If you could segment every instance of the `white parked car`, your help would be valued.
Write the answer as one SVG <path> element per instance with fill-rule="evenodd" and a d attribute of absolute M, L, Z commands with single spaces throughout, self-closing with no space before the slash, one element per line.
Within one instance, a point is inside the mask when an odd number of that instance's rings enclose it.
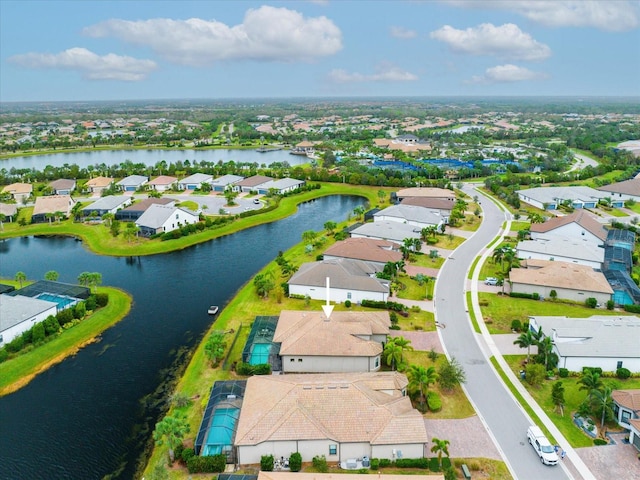
<path fill-rule="evenodd" d="M 546 465 L 557 465 L 559 460 L 558 455 L 553 445 L 548 440 L 538 426 L 530 426 L 527 431 L 528 441 L 532 446 L 538 455 L 542 463 Z"/>
<path fill-rule="evenodd" d="M 487 277 L 485 280 L 485 285 L 489 285 L 494 286 L 498 285 L 498 279 L 494 277 Z"/>

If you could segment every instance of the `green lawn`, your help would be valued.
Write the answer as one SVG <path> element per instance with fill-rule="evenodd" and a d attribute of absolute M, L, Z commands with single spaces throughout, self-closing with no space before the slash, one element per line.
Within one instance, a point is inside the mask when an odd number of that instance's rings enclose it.
<path fill-rule="evenodd" d="M 521 230 L 529 230 L 531 226 L 531 222 L 517 221 L 512 221 L 511 224 L 511 229 L 510 227 L 511 232 L 517 232 Z"/>
<path fill-rule="evenodd" d="M 440 256 L 436 258 L 431 258 L 429 255 L 429 247 L 427 246 L 425 250 L 421 254 L 411 255 L 409 265 L 431 268 L 440 269 L 446 258 Z"/>
<path fill-rule="evenodd" d="M 38 374 L 73 354 L 83 346 L 89 343 L 103 331 L 115 324 L 127 315 L 131 306 L 131 297 L 121 290 L 109 287 L 100 287 L 99 292 L 109 293 L 109 302 L 107 306 L 97 311 L 77 325 L 67 330 L 52 340 L 30 351 L 0 364 L 0 396 L 13 392 L 25 385 Z"/>
<path fill-rule="evenodd" d="M 435 282 L 431 280 L 421 285 L 415 280 L 411 279 L 407 274 L 401 274 L 398 281 L 405 287 L 397 292 L 397 296 L 403 299 L 420 300 L 425 300 L 430 295 L 432 299 Z"/>
<path fill-rule="evenodd" d="M 579 375 L 553 380 L 545 380 L 541 386 L 536 389 L 525 381 L 521 382 L 574 448 L 581 447 L 593 446 L 593 439 L 581 431 L 572 421 L 573 414 L 586 397 L 586 392 L 579 389 Z M 551 399 L 551 389 L 556 380 L 561 380 L 565 389 L 565 402 L 564 415 L 557 411 Z M 614 378 L 603 378 L 603 383 L 610 386 L 614 389 L 640 389 L 640 378 L 633 378 L 622 380 Z M 522 355 L 509 355 L 504 357 L 511 368 L 517 375 L 526 356 Z M 605 426 L 610 430 L 621 430 L 614 421 Z M 594 419 L 595 424 L 600 427 L 600 419 Z"/>
<path fill-rule="evenodd" d="M 629 202 L 627 202 L 626 207 L 636 213 L 640 214 L 640 202 L 636 202 L 632 204 L 629 204 Z"/>
<path fill-rule="evenodd" d="M 629 216 L 628 214 L 618 209 L 612 208 L 610 209 L 605 210 L 607 214 L 608 214 L 614 217 L 625 217 Z"/>
<path fill-rule="evenodd" d="M 620 315 L 620 313 L 603 309 L 593 309 L 577 304 L 516 298 L 484 292 L 478 292 L 482 315 L 490 333 L 510 333 L 511 320 L 518 319 L 523 322 L 528 320 L 528 316 L 562 316 L 584 318 L 594 315 Z"/>

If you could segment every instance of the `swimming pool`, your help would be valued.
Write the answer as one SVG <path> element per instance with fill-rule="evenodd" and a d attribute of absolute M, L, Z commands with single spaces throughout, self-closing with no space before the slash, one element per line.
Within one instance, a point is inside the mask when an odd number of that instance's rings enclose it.
<path fill-rule="evenodd" d="M 78 300 L 75 298 L 69 297 L 48 293 L 42 293 L 34 297 L 41 300 L 52 302 L 57 304 L 57 309 L 62 310 L 73 304 L 77 303 Z"/>
<path fill-rule="evenodd" d="M 219 408 L 215 410 L 208 433 L 206 442 L 202 450 L 202 455 L 205 456 L 215 455 L 223 452 L 224 447 L 231 448 L 236 424 L 240 412 L 240 408 Z"/>
<path fill-rule="evenodd" d="M 271 344 L 255 343 L 252 348 L 251 353 L 249 360 L 249 365 L 256 365 L 269 363 L 269 356 L 271 349 Z"/>

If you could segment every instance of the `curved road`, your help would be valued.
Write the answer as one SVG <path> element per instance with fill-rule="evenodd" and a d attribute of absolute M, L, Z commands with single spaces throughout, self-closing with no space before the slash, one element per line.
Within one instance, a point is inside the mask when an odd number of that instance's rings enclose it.
<path fill-rule="evenodd" d="M 505 215 L 495 204 L 479 192 L 467 190 L 470 195 L 478 195 L 483 201 L 484 220 L 475 235 L 465 241 L 449 258 L 443 266 L 438 277 L 435 293 L 435 310 L 438 323 L 445 326 L 439 330 L 444 348 L 450 357 L 455 357 L 464 367 L 467 379 L 464 386 L 479 415 L 489 430 L 516 479 L 521 480 L 551 480 L 572 478 L 563 468 L 544 466 L 526 439 L 526 431 L 530 423 L 523 409 L 513 398 L 495 372 L 481 348 L 465 309 L 465 290 L 467 273 L 475 258 L 500 232 Z"/>

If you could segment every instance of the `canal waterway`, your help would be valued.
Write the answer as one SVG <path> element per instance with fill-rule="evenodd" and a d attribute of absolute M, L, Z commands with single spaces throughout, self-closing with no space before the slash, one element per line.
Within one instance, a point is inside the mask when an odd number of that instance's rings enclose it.
<path fill-rule="evenodd" d="M 278 150 L 261 153 L 255 150 L 223 149 L 195 150 L 171 150 L 155 149 L 137 150 L 107 150 L 61 153 L 55 153 L 43 155 L 13 157 L 0 160 L 0 167 L 9 171 L 13 168 L 42 170 L 47 166 L 60 167 L 66 164 L 77 165 L 82 168 L 104 164 L 108 166 L 117 165 L 129 160 L 135 164 L 141 163 L 147 166 L 153 166 L 164 160 L 167 164 L 188 161 L 191 163 L 204 161 L 217 163 L 221 161 L 225 163 L 231 161 L 238 163 L 253 163 L 269 165 L 273 163 L 287 163 L 293 167 L 310 161 L 304 156 L 290 154 L 289 150 Z"/>
<path fill-rule="evenodd" d="M 132 310 L 126 318 L 102 334 L 100 342 L 89 345 L 73 356 L 38 376 L 24 388 L 0 399 L 0 479 L 72 479 L 133 478 L 138 462 L 169 392 L 165 389 L 177 365 L 201 338 L 212 322 L 206 311 L 210 304 L 226 305 L 240 287 L 280 251 L 284 251 L 300 241 L 302 232 L 309 230 L 321 231 L 326 220 L 343 221 L 352 210 L 364 202 L 358 197 L 331 196 L 300 205 L 296 214 L 275 223 L 262 225 L 174 253 L 142 257 L 110 257 L 91 254 L 75 239 L 26 237 L 0 241 L 0 276 L 13 277 L 17 271 L 24 271 L 30 279 L 41 279 L 48 270 L 58 271 L 62 282 L 74 283 L 81 272 L 101 272 L 104 284 L 122 288 L 133 296 Z"/>

